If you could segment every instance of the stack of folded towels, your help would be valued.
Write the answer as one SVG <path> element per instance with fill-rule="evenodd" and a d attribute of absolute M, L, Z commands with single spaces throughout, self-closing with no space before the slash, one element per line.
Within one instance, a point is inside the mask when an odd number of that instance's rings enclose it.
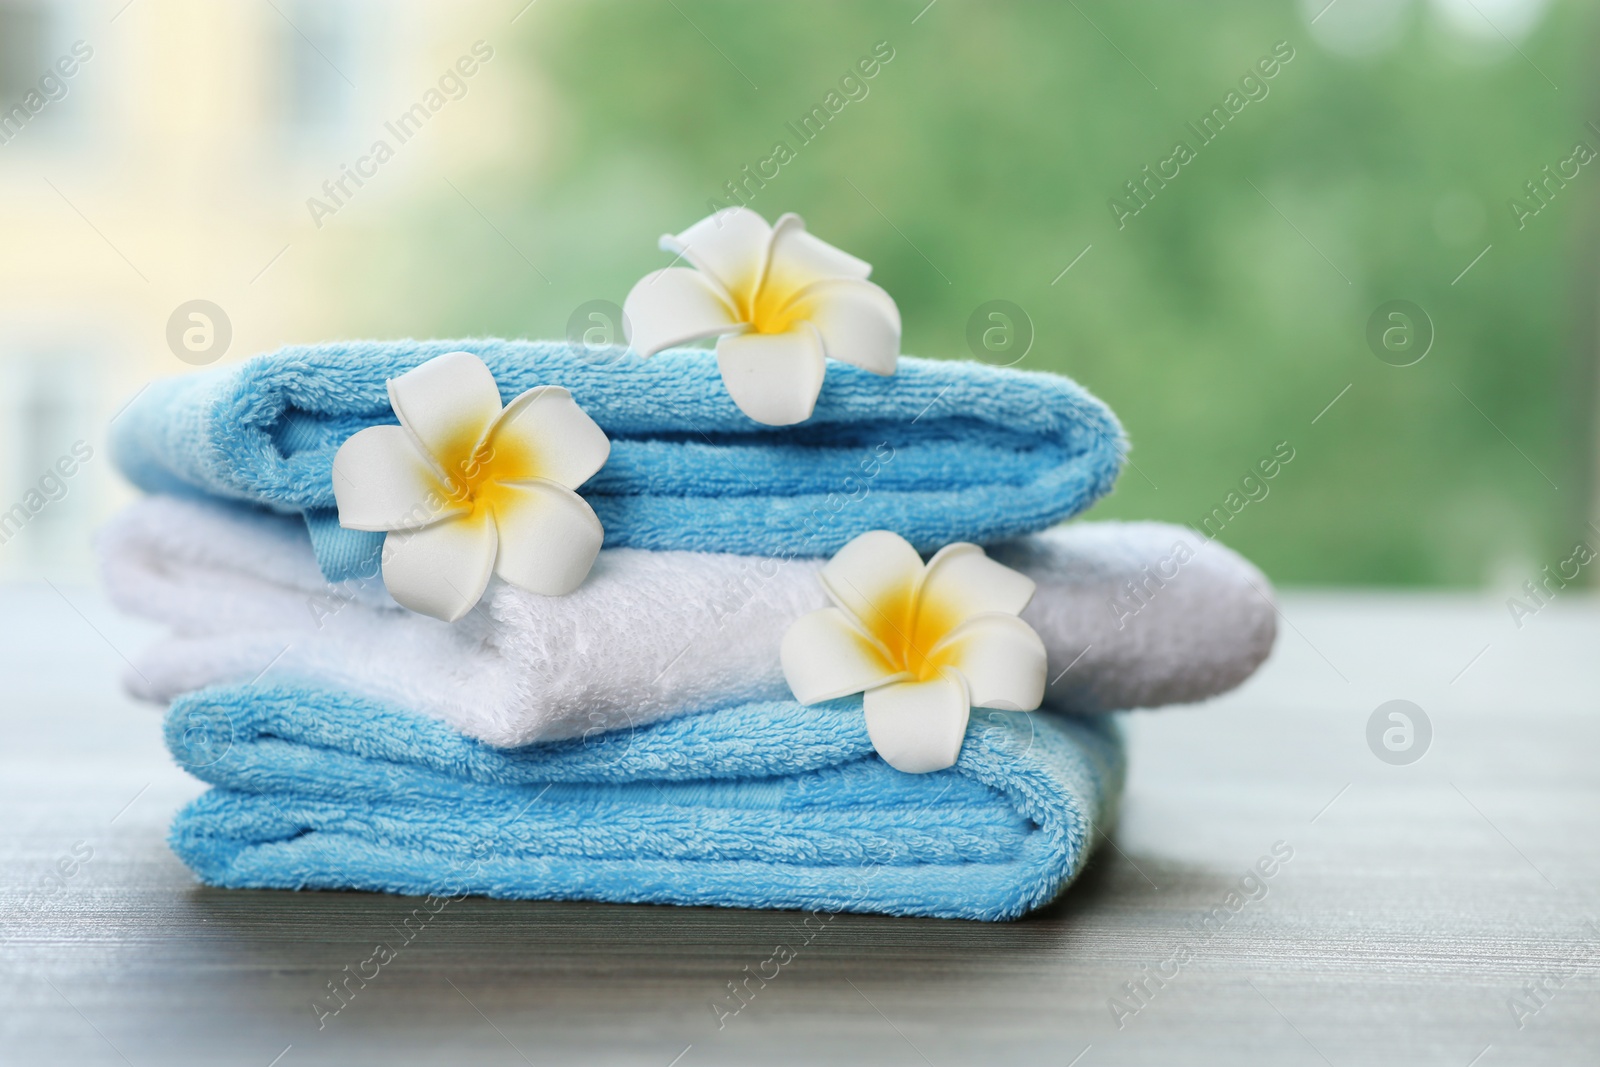
<path fill-rule="evenodd" d="M 300 346 L 149 386 L 114 422 L 116 463 L 146 495 L 111 523 L 99 541 L 106 583 L 122 609 L 166 625 L 167 635 L 132 664 L 127 684 L 144 698 L 171 703 L 164 736 L 175 759 L 212 788 L 176 816 L 171 846 L 205 883 L 224 887 L 341 888 L 423 894 L 678 903 L 1007 920 L 1050 901 L 1072 880 L 1115 817 L 1126 763 L 1113 711 L 1198 701 L 1239 685 L 1269 653 L 1276 628 L 1266 580 L 1242 558 L 1180 526 L 1107 522 L 1060 525 L 1111 489 L 1125 447 L 1121 429 L 1102 403 L 1062 376 L 904 357 L 891 377 L 831 362 L 810 419 L 784 428 L 753 423 L 732 402 L 710 352 L 684 349 L 607 360 L 560 342 L 402 342 Z M 609 440 L 609 459 L 575 489 L 604 529 L 591 570 L 567 595 L 545 595 L 500 578 L 438 619 L 398 604 L 382 531 L 341 526 L 356 497 L 334 460 L 357 432 L 398 423 L 390 382 L 452 353 L 481 359 L 506 403 L 539 386 L 559 385 Z M 1020 616 L 1043 642 L 1046 686 L 1038 711 L 975 702 L 951 767 L 908 774 L 875 749 L 859 695 L 797 702 L 786 669 L 785 635 L 831 603 L 826 568 L 862 536 L 887 529 L 924 554 L 971 541 L 1035 586 Z"/>

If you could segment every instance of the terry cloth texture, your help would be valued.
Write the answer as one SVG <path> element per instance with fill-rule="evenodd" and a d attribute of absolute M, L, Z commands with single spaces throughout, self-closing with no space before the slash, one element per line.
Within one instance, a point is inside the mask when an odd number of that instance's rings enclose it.
<path fill-rule="evenodd" d="M 167 625 L 172 632 L 134 660 L 126 682 L 140 696 L 163 701 L 212 684 L 293 679 L 386 701 L 442 719 L 466 734 L 502 747 L 584 735 L 735 703 L 789 698 L 778 655 L 783 635 L 798 616 L 829 604 L 817 575 L 822 561 L 605 549 L 587 581 L 568 597 L 542 597 L 498 582 L 478 610 L 452 625 L 396 607 L 376 580 L 331 586 L 321 579 L 301 523 L 252 508 L 156 497 L 132 505 L 103 531 L 99 543 L 105 582 L 120 608 Z M 1099 712 L 1201 700 L 1242 683 L 1270 652 L 1276 617 L 1265 578 L 1239 556 L 1180 527 L 1151 523 L 1077 523 L 990 548 L 995 558 L 1032 576 L 1039 588 L 1023 617 L 1041 634 L 1048 654 L 1047 707 L 1074 712 Z"/>
<path fill-rule="evenodd" d="M 1126 447 L 1120 427 L 1106 407 L 1069 379 L 1055 375 L 902 357 L 897 374 L 885 378 L 831 361 L 814 416 L 796 427 L 757 425 L 733 405 L 709 351 L 676 349 L 645 359 L 561 343 L 481 340 L 356 342 L 287 347 L 233 366 L 155 382 L 134 399 L 113 425 L 113 456 L 126 477 L 146 491 L 234 498 L 306 516 L 324 575 L 334 581 L 376 574 L 383 535 L 343 530 L 337 523 L 330 465 L 339 446 L 360 428 L 394 422 L 385 382 L 438 355 L 462 349 L 479 355 L 495 375 L 504 401 L 537 384 L 563 385 L 613 440 L 606 466 L 580 490 L 605 525 L 607 547 L 826 557 L 867 529 L 893 529 L 925 553 L 960 540 L 987 543 L 1034 532 L 1077 513 L 1111 488 Z"/>
<path fill-rule="evenodd" d="M 1111 720 L 1009 712 L 975 713 L 959 762 L 949 770 L 918 776 L 895 771 L 876 756 L 866 735 L 859 697 L 805 709 L 791 701 L 741 705 L 590 739 L 502 750 L 465 738 L 436 720 L 338 692 L 268 686 L 207 689 L 174 703 L 166 723 L 166 742 L 180 764 L 215 787 L 180 812 L 170 835 L 174 851 L 207 883 L 231 888 L 354 889 L 419 895 L 591 900 L 865 912 L 990 920 L 1012 919 L 1054 898 L 1081 869 L 1097 832 L 1109 828 L 1125 774 L 1121 738 Z"/>

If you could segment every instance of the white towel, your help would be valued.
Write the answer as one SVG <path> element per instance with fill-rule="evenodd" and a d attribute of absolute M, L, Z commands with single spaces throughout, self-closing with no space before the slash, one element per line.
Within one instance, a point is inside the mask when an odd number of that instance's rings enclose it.
<path fill-rule="evenodd" d="M 129 507 L 103 530 L 98 545 L 111 598 L 125 611 L 169 625 L 171 633 L 135 660 L 126 682 L 135 695 L 162 701 L 208 685 L 276 676 L 344 689 L 437 716 L 467 734 L 501 747 L 580 736 L 744 701 L 790 697 L 778 659 L 782 636 L 794 618 L 828 604 L 816 574 L 823 561 L 621 549 L 603 551 L 586 583 L 568 597 L 544 598 L 498 582 L 467 618 L 451 625 L 398 608 L 377 581 L 330 586 L 321 577 L 302 521 L 229 505 L 152 496 Z M 1275 637 L 1275 612 L 1264 576 L 1237 555 L 1180 527 L 1151 523 L 1079 523 L 990 549 L 992 556 L 1034 577 L 1039 591 L 1023 616 L 1040 634 L 1049 654 L 1048 708 L 1092 712 L 1201 700 L 1238 685 L 1265 659 Z"/>

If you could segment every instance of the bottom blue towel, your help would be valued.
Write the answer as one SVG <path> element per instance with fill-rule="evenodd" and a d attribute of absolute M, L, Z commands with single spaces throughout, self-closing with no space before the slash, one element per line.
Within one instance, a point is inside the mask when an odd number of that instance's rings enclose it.
<path fill-rule="evenodd" d="M 589 900 L 865 912 L 989 920 L 1013 919 L 1053 899 L 1082 868 L 1097 833 L 1113 819 L 1125 772 L 1121 735 L 1112 719 L 975 710 L 958 764 L 927 776 L 897 773 L 873 753 L 858 697 L 809 708 L 787 701 L 746 704 L 564 742 L 497 750 L 418 714 L 333 691 L 276 685 L 214 688 L 182 697 L 169 710 L 165 739 L 180 765 L 215 787 L 180 812 L 172 828 L 171 847 L 206 883 L 229 888 L 358 889 L 420 895 Z"/>

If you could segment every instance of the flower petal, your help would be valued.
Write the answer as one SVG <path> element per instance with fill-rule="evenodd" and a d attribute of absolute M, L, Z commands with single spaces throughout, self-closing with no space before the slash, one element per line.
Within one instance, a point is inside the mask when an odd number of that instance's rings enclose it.
<path fill-rule="evenodd" d="M 754 421 L 768 425 L 783 426 L 804 422 L 812 413 L 825 375 L 825 361 L 818 335 L 809 325 L 802 324 L 787 333 L 765 335 L 749 334 L 720 338 L 716 348 L 719 368 L 724 382 L 736 405 Z"/>
<path fill-rule="evenodd" d="M 793 289 L 823 278 L 867 279 L 871 272 L 871 265 L 821 240 L 808 232 L 801 217 L 791 212 L 780 217 L 773 226 L 764 284 L 790 285 Z"/>
<path fill-rule="evenodd" d="M 438 356 L 387 383 L 392 407 L 403 425 L 416 436 L 446 478 L 458 478 L 460 466 L 470 461 L 474 448 L 501 411 L 501 398 L 492 373 L 479 357 L 463 351 Z"/>
<path fill-rule="evenodd" d="M 951 767 L 959 757 L 970 712 L 967 694 L 961 679 L 953 674 L 925 682 L 898 682 L 868 691 L 863 700 L 868 733 L 875 749 L 893 768 L 909 773 L 926 773 Z"/>
<path fill-rule="evenodd" d="M 493 512 L 499 538 L 499 555 L 494 569 L 503 579 L 533 593 L 552 596 L 565 595 L 578 587 L 589 573 L 603 542 L 604 529 L 591 507 L 573 491 L 553 482 L 540 479 L 514 485 L 498 484 L 493 488 Z"/>
<path fill-rule="evenodd" d="M 413 438 L 403 427 L 387 425 L 364 428 L 346 440 L 337 451 L 332 464 L 333 487 L 341 526 L 354 530 L 380 531 L 424 526 L 465 510 L 465 505 L 449 499 L 449 493 Z"/>
<path fill-rule="evenodd" d="M 419 529 L 391 532 L 385 540 L 381 569 L 386 588 L 396 601 L 412 611 L 453 622 L 467 614 L 481 598 L 493 570 L 497 547 L 496 529 L 486 508 Z"/>
<path fill-rule="evenodd" d="M 574 490 L 593 476 L 606 463 L 611 445 L 605 433 L 573 399 L 568 389 L 557 386 L 542 386 L 528 390 L 511 401 L 489 432 L 484 462 L 489 464 L 497 481 L 518 482 L 540 477 Z"/>
<path fill-rule="evenodd" d="M 895 374 L 901 339 L 901 319 L 895 302 L 882 289 L 870 282 L 852 279 L 832 279 L 818 282 L 797 293 L 788 309 L 797 317 L 811 322 L 821 334 L 826 357 L 847 362 L 880 375 Z"/>
<path fill-rule="evenodd" d="M 797 700 L 807 705 L 870 689 L 906 676 L 896 672 L 879 647 L 853 624 L 845 613 L 836 608 L 824 608 L 802 616 L 789 627 L 782 641 L 780 658 L 785 676 Z"/>
<path fill-rule="evenodd" d="M 820 571 L 821 581 L 831 600 L 889 648 L 901 647 L 909 634 L 912 607 L 923 570 L 922 559 L 913 546 L 899 535 L 887 530 L 872 530 L 857 536 L 839 550 Z"/>
<path fill-rule="evenodd" d="M 960 673 L 967 685 L 971 706 L 1016 711 L 1033 711 L 1041 705 L 1047 674 L 1047 654 L 1042 640 L 1028 623 L 1013 615 L 996 612 L 967 619 L 934 648 L 929 658 L 942 666 Z"/>
<path fill-rule="evenodd" d="M 742 207 L 732 207 L 715 213 L 676 235 L 663 235 L 659 242 L 662 250 L 678 254 L 712 278 L 733 301 L 736 306 L 749 306 L 765 264 L 773 228 L 757 213 Z"/>
<path fill-rule="evenodd" d="M 979 546 L 964 542 L 957 542 L 940 549 L 928 562 L 921 593 L 924 605 L 932 605 L 941 613 L 954 616 L 956 621 L 985 612 L 1002 612 L 1014 615 L 1020 614 L 1034 595 L 1036 584 L 1031 578 L 989 558 Z"/>
<path fill-rule="evenodd" d="M 639 281 L 628 294 L 623 307 L 623 321 L 628 342 L 643 358 L 667 348 L 730 332 L 740 327 L 729 298 L 709 276 L 688 268 L 674 267 L 652 272 Z"/>

